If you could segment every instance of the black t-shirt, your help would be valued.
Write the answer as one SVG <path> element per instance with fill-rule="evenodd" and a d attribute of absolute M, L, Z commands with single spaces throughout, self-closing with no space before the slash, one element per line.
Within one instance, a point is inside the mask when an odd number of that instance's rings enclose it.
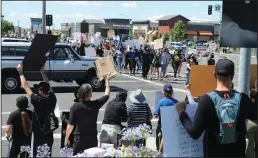
<path fill-rule="evenodd" d="M 76 128 L 74 134 L 79 134 L 81 133 L 85 136 L 87 136 L 87 134 L 93 134 L 97 133 L 97 119 L 100 107 L 101 108 L 108 100 L 109 98 L 110 97 L 106 95 L 98 99 L 91 101 L 87 101 L 75 103 L 73 105 L 70 109 L 70 113 L 69 124 L 72 125 L 76 125 Z"/>
<path fill-rule="evenodd" d="M 215 65 L 215 60 L 211 58 L 211 59 L 208 60 L 208 65 Z"/>
<path fill-rule="evenodd" d="M 246 119 L 255 120 L 257 119 L 257 112 L 256 105 L 254 105 L 250 99 L 246 94 L 242 93 L 242 96 L 240 106 L 239 116 L 237 120 L 236 129 L 240 134 L 237 142 L 232 144 L 225 144 L 223 145 L 218 143 L 216 135 L 219 133 L 219 120 L 216 113 L 215 106 L 211 98 L 206 94 L 202 96 L 198 105 L 194 119 L 194 122 L 191 121 L 186 113 L 182 112 L 180 115 L 180 120 L 190 136 L 194 139 L 198 139 L 204 131 L 204 156 L 207 157 L 245 157 L 246 143 L 245 137 L 246 135 Z M 214 91 L 222 97 L 223 97 L 226 92 L 231 98 L 235 93 L 235 91 Z"/>
<path fill-rule="evenodd" d="M 121 121 L 127 122 L 127 110 L 125 102 L 119 101 L 118 101 L 115 99 L 113 100 L 107 104 L 105 111 L 104 118 L 102 124 L 121 125 Z"/>
<path fill-rule="evenodd" d="M 25 143 L 21 145 L 28 145 L 30 144 L 30 140 L 31 136 L 28 137 L 24 135 L 23 126 L 22 128 L 21 111 L 19 110 L 17 110 L 13 112 L 9 115 L 7 122 L 7 125 L 11 125 L 13 126 L 12 131 L 12 135 L 11 135 L 13 139 L 13 143 Z M 30 119 L 31 121 L 32 119 L 32 112 L 27 110 L 28 115 Z"/>
<path fill-rule="evenodd" d="M 54 93 L 50 91 L 48 97 L 40 96 L 34 93 L 31 96 L 31 102 L 34 107 L 34 111 L 36 114 L 41 125 L 42 126 L 43 126 L 45 118 L 47 111 L 49 111 L 53 112 L 56 106 L 57 100 L 57 99 Z M 33 128 L 34 130 L 38 130 L 39 129 L 39 125 L 37 119 L 34 114 L 33 121 Z"/>

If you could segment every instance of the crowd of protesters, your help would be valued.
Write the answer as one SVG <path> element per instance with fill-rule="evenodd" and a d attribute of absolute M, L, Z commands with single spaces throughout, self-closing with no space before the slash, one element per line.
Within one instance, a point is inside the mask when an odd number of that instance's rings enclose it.
<path fill-rule="evenodd" d="M 206 64 L 215 65 L 215 70 L 214 75 L 217 81 L 217 87 L 211 92 L 195 98 L 191 94 L 188 83 L 191 70 L 191 65 L 198 65 L 198 59 L 192 54 L 186 57 L 187 67 L 187 78 L 186 85 L 187 95 L 185 101 L 181 101 L 175 98 L 172 84 L 165 83 L 163 89 L 164 98 L 160 99 L 153 113 L 147 103 L 148 97 L 140 88 L 127 95 L 127 91 L 120 91 L 110 102 L 110 79 L 109 75 L 105 76 L 106 88 L 104 95 L 98 99 L 92 100 L 93 93 L 91 85 L 87 84 L 81 85 L 75 93 L 75 102 L 70 109 L 70 116 L 67 127 L 64 146 L 70 146 L 69 135 L 74 134 L 73 150 L 75 155 L 82 152 L 86 149 L 98 146 L 98 142 L 103 143 L 113 143 L 117 148 L 117 134 L 121 132 L 124 127 L 122 123 L 127 121 L 127 127 L 135 127 L 141 124 L 146 124 L 152 127 L 151 119 L 154 117 L 159 119 L 156 131 L 156 144 L 158 152 L 158 156 L 162 156 L 163 150 L 163 144 L 160 108 L 166 106 L 176 106 L 177 111 L 182 124 L 188 133 L 193 139 L 198 139 L 204 131 L 204 157 L 244 157 L 246 154 L 246 142 L 247 134 L 246 121 L 247 119 L 255 123 L 257 119 L 257 112 L 256 108 L 257 100 L 257 80 L 250 94 L 240 93 L 235 90 L 232 83 L 234 75 L 235 69 L 234 63 L 228 59 L 221 59 L 215 64 L 213 53 Z M 44 65 L 41 70 L 43 81 L 34 86 L 34 90 L 32 91 L 23 73 L 23 65 L 18 65 L 17 70 L 19 73 L 22 86 L 29 98 L 22 96 L 17 98 L 17 104 L 18 109 L 9 115 L 5 136 L 12 139 L 12 145 L 8 156 L 12 158 L 17 157 L 25 157 L 29 155 L 20 154 L 20 147 L 24 145 L 30 145 L 31 141 L 32 131 L 34 133 L 33 150 L 33 157 L 37 156 L 37 147 L 47 143 L 51 154 L 54 140 L 53 135 L 54 130 L 58 128 L 58 121 L 56 125 L 54 110 L 57 102 L 57 98 L 54 93 L 44 72 Z M 124 47 L 112 47 L 110 52 L 114 59 L 115 64 L 119 72 L 129 69 L 130 75 L 135 75 L 136 71 L 142 71 L 142 77 L 146 79 L 153 79 L 154 73 L 157 72 L 156 79 L 166 79 L 166 70 L 170 60 L 174 69 L 175 79 L 179 76 L 183 60 L 181 54 L 181 48 L 171 55 L 168 49 L 153 50 L 150 46 L 144 45 L 138 50 L 134 47 L 129 48 L 128 52 Z M 98 138 L 97 121 L 99 109 L 107 103 L 99 137 Z M 194 121 L 190 120 L 188 114 L 185 112 L 187 104 L 195 104 L 197 108 Z M 27 109 L 29 105 L 29 99 L 35 110 L 32 112 Z M 54 127 L 49 126 L 50 121 L 54 121 Z M 126 104 L 127 97 L 131 103 Z"/>

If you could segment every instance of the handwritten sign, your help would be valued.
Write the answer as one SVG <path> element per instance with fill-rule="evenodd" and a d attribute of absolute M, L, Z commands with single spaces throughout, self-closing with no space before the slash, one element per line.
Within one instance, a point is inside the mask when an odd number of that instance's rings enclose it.
<path fill-rule="evenodd" d="M 177 112 L 175 106 L 168 106 L 164 107 L 161 107 L 161 117 L 162 133 L 163 137 L 164 153 L 164 157 L 203 157 L 203 134 L 198 140 L 194 140 L 190 137 L 185 129 L 181 123 Z M 190 104 L 188 105 L 187 106 L 186 111 L 189 116 L 191 120 L 193 120 L 196 110 L 197 105 Z"/>

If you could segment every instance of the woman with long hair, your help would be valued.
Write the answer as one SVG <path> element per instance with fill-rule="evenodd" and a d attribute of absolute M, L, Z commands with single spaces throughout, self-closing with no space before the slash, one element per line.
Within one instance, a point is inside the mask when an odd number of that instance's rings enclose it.
<path fill-rule="evenodd" d="M 20 154 L 20 157 L 28 157 L 29 153 L 24 152 L 20 153 L 20 150 L 21 146 L 30 146 L 31 140 L 31 128 L 32 124 L 31 117 L 32 119 L 32 114 L 31 112 L 27 110 L 28 104 L 28 98 L 25 96 L 19 96 L 16 101 L 16 105 L 18 108 L 18 110 L 16 110 L 10 114 L 8 119 L 7 122 L 7 126 L 5 134 L 5 137 L 12 141 L 11 147 L 9 153 L 9 158 L 16 158 Z"/>
<path fill-rule="evenodd" d="M 152 63 L 153 68 L 154 70 L 152 72 L 150 79 L 152 79 L 154 73 L 157 72 L 157 79 L 160 80 L 160 75 L 161 61 L 162 53 L 161 55 L 161 50 L 158 50 L 154 56 Z"/>
<path fill-rule="evenodd" d="M 121 122 L 127 122 L 127 113 L 126 102 L 125 104 L 127 97 L 127 91 L 121 91 L 117 93 L 116 98 L 109 102 L 106 107 L 104 117 L 102 124 L 100 136 L 99 141 L 100 139 L 100 143 L 105 143 L 114 144 L 115 147 L 117 147 L 117 134 L 121 132 L 122 128 L 122 126 Z"/>

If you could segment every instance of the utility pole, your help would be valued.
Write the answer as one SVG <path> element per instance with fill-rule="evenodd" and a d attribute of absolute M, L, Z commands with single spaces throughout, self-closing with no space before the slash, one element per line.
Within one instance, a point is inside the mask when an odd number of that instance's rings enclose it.
<path fill-rule="evenodd" d="M 45 34 L 46 34 L 46 0 L 43 0 L 42 3 L 42 33 Z"/>
<path fill-rule="evenodd" d="M 249 48 L 241 48 L 240 51 L 240 59 L 239 63 L 240 63 L 239 67 L 238 84 L 238 91 L 241 92 L 246 93 L 248 96 L 249 94 L 250 76 L 251 62 L 251 49 Z"/>

